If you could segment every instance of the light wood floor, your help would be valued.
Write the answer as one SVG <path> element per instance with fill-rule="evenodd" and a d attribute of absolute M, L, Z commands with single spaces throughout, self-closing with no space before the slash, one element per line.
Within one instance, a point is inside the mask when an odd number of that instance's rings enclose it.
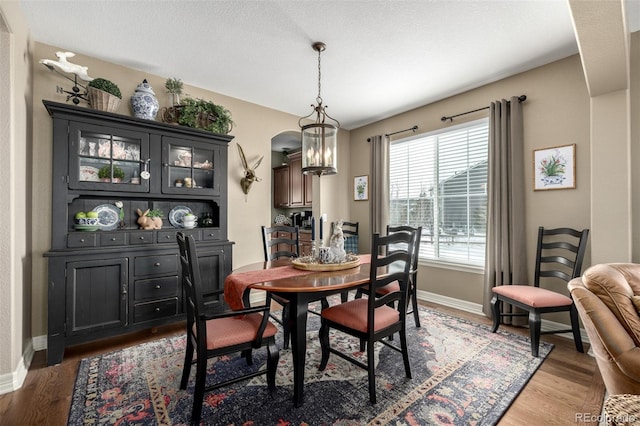
<path fill-rule="evenodd" d="M 604 386 L 593 357 L 576 351 L 572 340 L 552 335 L 546 335 L 541 338 L 556 345 L 550 354 L 499 422 L 499 426 L 535 424 L 543 425 L 598 424 L 604 393 Z M 73 347 L 66 350 L 63 363 L 47 368 L 44 351 L 36 352 L 24 384 L 20 390 L 0 396 L 0 426 L 35 425 L 66 425 L 78 364 L 82 358 L 155 339 L 159 337 L 183 332 L 183 325 L 178 324 L 161 328 L 154 333 L 149 331 L 136 333 L 98 342 Z M 451 314 L 488 324 L 490 320 L 484 317 L 429 303 L 423 305 Z M 528 335 L 528 330 L 503 326 L 512 331 Z M 583 422 L 588 418 L 592 422 Z"/>

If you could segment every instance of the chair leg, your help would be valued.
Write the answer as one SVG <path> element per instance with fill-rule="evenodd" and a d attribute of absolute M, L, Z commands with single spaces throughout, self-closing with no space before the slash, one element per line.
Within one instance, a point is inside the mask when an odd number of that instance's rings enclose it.
<path fill-rule="evenodd" d="M 578 313 L 575 305 L 572 305 L 570 311 L 570 316 L 572 327 L 573 336 L 577 352 L 585 353 L 581 339 L 579 319 Z"/>
<path fill-rule="evenodd" d="M 364 292 L 360 289 L 357 289 L 355 294 L 354 299 L 358 299 L 362 297 L 363 293 Z"/>
<path fill-rule="evenodd" d="M 241 356 L 246 358 L 246 362 L 249 366 L 253 365 L 252 352 L 252 351 L 253 350 L 249 349 L 244 351 L 241 353 Z"/>
<path fill-rule="evenodd" d="M 541 321 L 540 314 L 532 310 L 529 314 L 529 322 L 531 345 L 531 352 L 533 357 L 538 357 L 539 351 L 539 346 L 541 326 Z"/>
<path fill-rule="evenodd" d="M 367 342 L 367 356 L 368 378 L 369 392 L 370 400 L 371 404 L 376 404 L 377 400 L 376 400 L 375 377 L 375 365 L 374 342 Z"/>
<path fill-rule="evenodd" d="M 187 386 L 191 369 L 191 367 L 193 360 L 193 355 L 194 349 L 193 345 L 189 336 L 187 336 L 187 342 L 186 346 L 184 363 L 183 367 L 183 371 L 180 385 L 180 389 L 185 390 Z"/>
<path fill-rule="evenodd" d="M 417 289 L 415 284 L 412 280 L 411 304 L 412 302 L 414 321 L 416 327 L 419 328 L 421 327 L 419 316 L 419 312 L 417 298 Z"/>
<path fill-rule="evenodd" d="M 400 337 L 402 353 L 405 370 L 406 377 L 410 379 L 412 378 L 408 349 L 406 334 L 406 328 L 403 327 L 400 332 Z"/>
<path fill-rule="evenodd" d="M 207 361 L 206 354 L 204 353 L 198 355 L 198 360 L 196 363 L 196 379 L 193 397 L 193 403 L 191 423 L 193 425 L 198 425 L 200 422 L 205 389 L 206 375 Z"/>
<path fill-rule="evenodd" d="M 492 333 L 494 333 L 498 330 L 500 323 L 501 315 L 501 306 L 502 304 L 497 295 L 494 295 L 491 301 L 491 307 L 493 319 Z"/>
<path fill-rule="evenodd" d="M 279 352 L 275 343 L 275 337 L 267 346 L 268 359 L 267 362 L 267 382 L 269 391 L 271 392 L 275 391 L 276 387 L 275 383 L 276 373 L 278 363 L 279 359 Z"/>
<path fill-rule="evenodd" d="M 329 349 L 329 328 L 327 324 L 323 320 L 319 332 L 319 340 L 321 347 L 321 360 L 319 368 L 319 371 L 324 371 L 328 362 L 330 352 Z"/>

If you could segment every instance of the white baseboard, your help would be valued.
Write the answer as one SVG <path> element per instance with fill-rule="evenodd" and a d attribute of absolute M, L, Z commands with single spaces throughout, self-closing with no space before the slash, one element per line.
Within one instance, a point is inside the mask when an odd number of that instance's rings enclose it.
<path fill-rule="evenodd" d="M 0 395 L 14 391 L 22 387 L 27 375 L 34 353 L 33 343 L 30 342 L 22 356 L 18 366 L 14 372 L 2 375 L 0 375 Z"/>
<path fill-rule="evenodd" d="M 418 290 L 417 295 L 418 300 L 426 301 L 461 310 L 467 312 L 480 315 L 484 315 L 481 304 L 474 303 L 458 299 L 448 297 L 433 293 Z M 551 331 L 567 329 L 568 325 L 547 320 L 542 319 L 541 324 L 541 331 Z M 585 330 L 581 328 L 581 340 L 585 343 L 589 343 L 589 339 Z M 558 333 L 557 336 L 573 340 L 573 336 L 572 333 Z"/>

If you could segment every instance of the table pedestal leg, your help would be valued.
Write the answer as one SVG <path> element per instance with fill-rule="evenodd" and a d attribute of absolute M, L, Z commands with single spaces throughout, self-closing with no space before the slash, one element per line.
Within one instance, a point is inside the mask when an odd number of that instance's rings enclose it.
<path fill-rule="evenodd" d="M 306 351 L 306 329 L 308 310 L 307 302 L 302 302 L 296 299 L 290 302 L 289 325 L 291 332 L 291 340 L 292 354 L 294 373 L 294 406 L 299 407 L 303 404 L 304 396 L 304 379 Z"/>

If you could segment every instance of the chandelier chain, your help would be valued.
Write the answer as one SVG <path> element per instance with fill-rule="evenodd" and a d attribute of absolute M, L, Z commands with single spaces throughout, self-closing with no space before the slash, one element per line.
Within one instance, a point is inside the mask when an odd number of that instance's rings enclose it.
<path fill-rule="evenodd" d="M 321 49 L 319 49 L 318 52 L 318 91 L 317 100 L 320 105 L 322 103 L 321 92 Z"/>

